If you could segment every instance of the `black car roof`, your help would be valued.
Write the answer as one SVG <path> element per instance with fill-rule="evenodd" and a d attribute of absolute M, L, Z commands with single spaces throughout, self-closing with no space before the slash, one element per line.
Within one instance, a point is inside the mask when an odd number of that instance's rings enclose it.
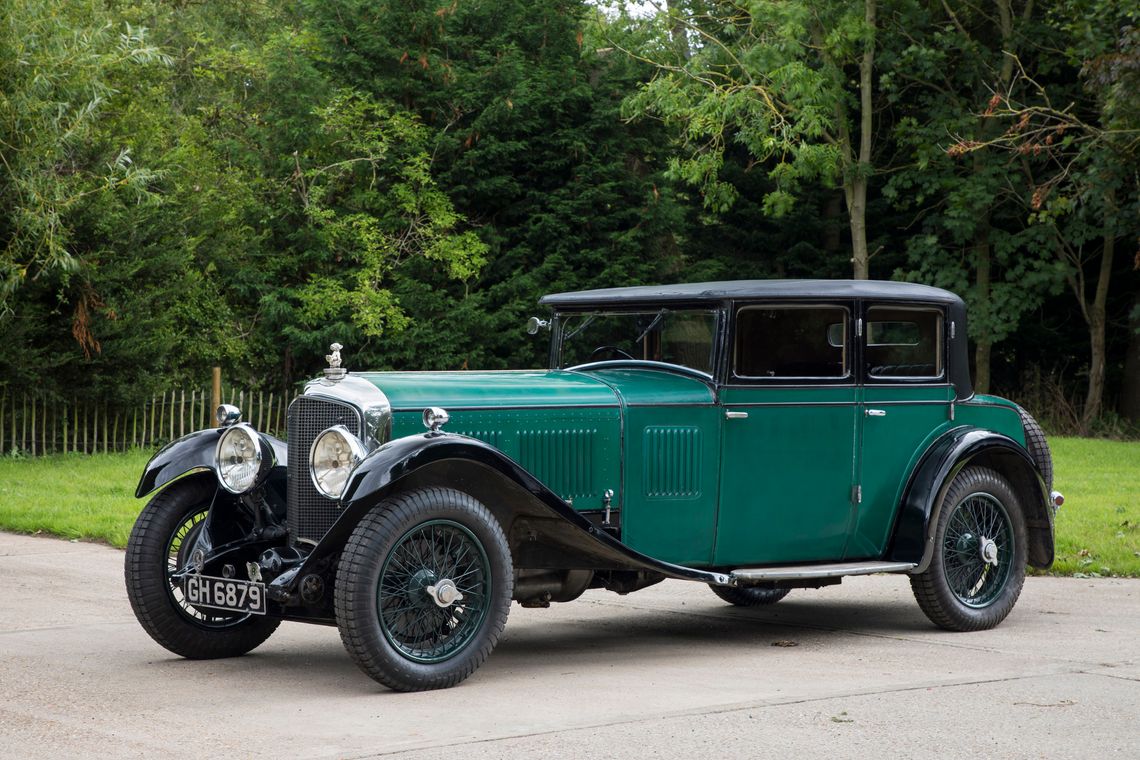
<path fill-rule="evenodd" d="M 561 308 L 649 303 L 701 302 L 705 301 L 800 298 L 896 300 L 947 303 L 961 303 L 961 299 L 952 292 L 930 286 L 911 283 L 869 280 L 739 280 L 731 281 L 611 288 L 550 294 L 540 298 L 540 304 Z"/>

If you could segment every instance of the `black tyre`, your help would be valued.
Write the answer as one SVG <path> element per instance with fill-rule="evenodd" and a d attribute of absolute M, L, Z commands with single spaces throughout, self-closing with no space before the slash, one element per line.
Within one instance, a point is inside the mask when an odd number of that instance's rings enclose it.
<path fill-rule="evenodd" d="M 1027 551 L 1025 523 L 1017 497 L 1005 479 L 988 467 L 967 467 L 956 476 L 944 497 L 936 526 L 933 555 L 927 571 L 911 576 L 912 589 L 922 610 L 933 623 L 947 630 L 970 631 L 992 628 L 1006 617 L 1016 603 L 1024 583 Z"/>
<path fill-rule="evenodd" d="M 1037 466 L 1048 489 L 1052 491 L 1053 483 L 1053 464 L 1050 450 L 1043 430 L 1033 417 L 1024 408 L 1018 407 L 1018 412 L 1021 419 L 1026 440 L 1026 447 Z"/>
<path fill-rule="evenodd" d="M 788 595 L 790 589 L 773 589 L 754 587 L 734 587 L 710 585 L 710 589 L 720 598 L 731 605 L 742 607 L 755 607 L 775 604 Z"/>
<path fill-rule="evenodd" d="M 441 488 L 428 488 L 401 494 L 380 503 L 365 516 L 347 541 L 339 563 L 334 597 L 337 622 L 345 649 L 360 668 L 373 679 L 397 691 L 417 691 L 452 687 L 474 673 L 495 647 L 508 617 L 513 587 L 513 572 L 509 546 L 500 524 L 483 504 L 463 492 Z"/>
<path fill-rule="evenodd" d="M 140 624 L 155 641 L 173 653 L 192 659 L 208 659 L 238 656 L 249 652 L 269 638 L 279 624 L 279 620 L 262 616 L 196 608 L 187 602 L 181 587 L 171 582 L 171 575 L 186 565 L 196 536 L 209 509 L 216 487 L 214 480 L 207 476 L 194 476 L 174 483 L 154 497 L 141 512 L 129 537 L 125 560 L 125 579 L 129 601 Z"/>

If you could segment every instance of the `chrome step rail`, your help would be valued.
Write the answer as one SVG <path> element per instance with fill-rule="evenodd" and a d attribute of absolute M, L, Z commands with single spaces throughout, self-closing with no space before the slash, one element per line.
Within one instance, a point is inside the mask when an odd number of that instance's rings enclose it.
<path fill-rule="evenodd" d="M 789 580 L 826 578 L 877 573 L 894 573 L 910 571 L 916 567 L 916 563 L 880 561 L 862 561 L 841 563 L 779 566 L 756 568 L 744 568 L 735 570 L 730 573 L 730 580 L 733 585 Z"/>

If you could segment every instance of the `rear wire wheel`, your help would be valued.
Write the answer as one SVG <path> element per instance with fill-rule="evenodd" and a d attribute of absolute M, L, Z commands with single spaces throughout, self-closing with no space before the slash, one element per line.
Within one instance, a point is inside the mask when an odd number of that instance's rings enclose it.
<path fill-rule="evenodd" d="M 451 687 L 471 675 L 495 648 L 509 613 L 513 584 L 511 553 L 501 526 L 485 506 L 467 494 L 452 489 L 426 488 L 401 494 L 381 502 L 362 519 L 346 543 L 339 562 L 334 599 L 337 623 L 347 652 L 366 675 L 396 691 L 415 691 Z"/>
<path fill-rule="evenodd" d="M 933 553 L 929 567 L 922 573 L 911 576 L 912 589 L 922 610 L 933 623 L 948 630 L 969 631 L 992 628 L 1004 620 L 1017 601 L 1024 583 L 1027 551 L 1026 528 L 1018 500 L 1007 481 L 991 468 L 967 467 L 957 475 L 944 496 L 935 531 Z"/>
<path fill-rule="evenodd" d="M 751 587 L 735 587 L 714 585 L 710 584 L 710 588 L 717 597 L 734 606 L 743 607 L 755 607 L 772 605 L 778 602 L 788 595 L 791 589 L 786 589 Z"/>

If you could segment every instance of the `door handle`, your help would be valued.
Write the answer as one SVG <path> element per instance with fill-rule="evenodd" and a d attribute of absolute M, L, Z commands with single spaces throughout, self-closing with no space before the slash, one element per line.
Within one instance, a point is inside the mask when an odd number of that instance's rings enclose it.
<path fill-rule="evenodd" d="M 725 419 L 745 419 L 749 417 L 748 412 L 736 411 L 725 411 Z"/>
<path fill-rule="evenodd" d="M 879 409 L 865 409 L 865 416 L 876 417 L 885 417 L 887 413 L 885 410 Z"/>

